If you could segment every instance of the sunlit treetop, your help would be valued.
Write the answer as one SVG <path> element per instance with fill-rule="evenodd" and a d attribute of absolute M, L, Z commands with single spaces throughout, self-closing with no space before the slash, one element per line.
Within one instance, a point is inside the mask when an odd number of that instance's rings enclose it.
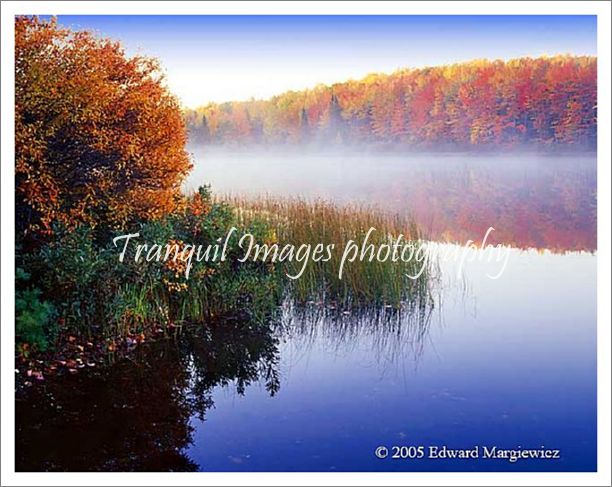
<path fill-rule="evenodd" d="M 181 181 L 190 168 L 189 156 L 185 150 L 186 132 L 177 100 L 166 89 L 156 60 L 144 57 L 127 57 L 119 43 L 97 38 L 88 32 L 76 32 L 59 27 L 55 20 L 44 21 L 33 17 L 16 17 L 15 41 L 16 205 L 17 236 L 41 237 L 50 233 L 55 222 L 71 226 L 81 223 L 114 227 L 124 225 L 138 218 L 155 218 L 173 209 L 177 202 Z"/>

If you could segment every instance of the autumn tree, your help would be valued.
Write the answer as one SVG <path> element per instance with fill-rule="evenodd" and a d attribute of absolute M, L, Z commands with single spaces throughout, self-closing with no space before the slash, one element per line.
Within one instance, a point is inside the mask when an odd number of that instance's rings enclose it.
<path fill-rule="evenodd" d="M 181 182 L 191 167 L 185 148 L 186 130 L 178 102 L 166 89 L 156 60 L 140 56 L 128 58 L 120 44 L 106 39 L 99 39 L 88 32 L 75 32 L 59 26 L 55 20 L 42 20 L 35 17 L 17 17 L 15 37 L 15 132 L 16 166 L 16 216 L 17 236 L 34 241 L 50 235 L 55 222 L 71 227 L 79 224 L 120 226 L 140 218 L 155 218 L 173 210 L 177 202 Z"/>
<path fill-rule="evenodd" d="M 331 141 L 342 141 L 344 134 L 344 121 L 341 115 L 342 111 L 338 97 L 335 93 L 332 92 L 329 106 L 329 110 L 326 128 Z"/>
<path fill-rule="evenodd" d="M 301 141 L 306 142 L 310 141 L 311 136 L 310 129 L 310 125 L 307 112 L 305 108 L 300 109 L 300 123 L 299 127 L 301 135 Z"/>

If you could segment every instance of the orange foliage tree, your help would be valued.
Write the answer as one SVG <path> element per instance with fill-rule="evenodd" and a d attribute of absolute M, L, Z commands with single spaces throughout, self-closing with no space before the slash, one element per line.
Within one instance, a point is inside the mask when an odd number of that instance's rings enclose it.
<path fill-rule="evenodd" d="M 119 43 L 97 38 L 88 32 L 76 32 L 60 27 L 55 20 L 42 20 L 35 17 L 17 17 L 15 37 L 15 132 L 16 166 L 16 225 L 18 238 L 40 239 L 51 234 L 54 223 L 59 222 L 71 227 L 79 224 L 120 226 L 135 220 L 154 218 L 173 210 L 179 199 L 180 184 L 192 165 L 185 149 L 186 133 L 183 117 L 178 103 L 165 86 L 156 61 L 145 57 L 127 57 Z"/>

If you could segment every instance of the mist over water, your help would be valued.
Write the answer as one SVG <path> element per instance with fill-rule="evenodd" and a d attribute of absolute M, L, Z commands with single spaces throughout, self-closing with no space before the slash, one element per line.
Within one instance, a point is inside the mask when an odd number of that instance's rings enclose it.
<path fill-rule="evenodd" d="M 515 151 L 502 153 L 410 153 L 370 148 L 355 149 L 345 148 L 315 149 L 307 147 L 232 147 L 222 146 L 204 147 L 192 145 L 190 151 L 194 157 L 194 168 L 184 184 L 185 191 L 191 191 L 208 182 L 217 195 L 302 197 L 308 199 L 324 199 L 343 204 L 360 204 L 379 207 L 393 213 L 410 214 L 427 237 L 436 240 L 464 243 L 469 239 L 480 241 L 489 227 L 496 228 L 489 241 L 525 248 L 545 248 L 557 251 L 579 250 L 596 251 L 596 158 L 594 154 L 574 153 L 532 153 Z"/>

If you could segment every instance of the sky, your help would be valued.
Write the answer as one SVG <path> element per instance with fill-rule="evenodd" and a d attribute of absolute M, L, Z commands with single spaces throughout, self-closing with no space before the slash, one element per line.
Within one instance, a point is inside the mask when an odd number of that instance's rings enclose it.
<path fill-rule="evenodd" d="M 288 90 L 301 90 L 322 83 L 327 84 L 361 78 L 372 72 L 392 72 L 398 68 L 431 66 L 480 59 L 509 59 L 518 57 L 563 54 L 596 55 L 596 16 L 58 16 L 59 23 L 72 28 L 93 30 L 98 35 L 121 41 L 129 55 L 142 54 L 157 57 L 162 63 L 169 88 L 178 96 L 185 107 L 195 107 L 211 102 L 234 101 L 270 97 Z"/>

